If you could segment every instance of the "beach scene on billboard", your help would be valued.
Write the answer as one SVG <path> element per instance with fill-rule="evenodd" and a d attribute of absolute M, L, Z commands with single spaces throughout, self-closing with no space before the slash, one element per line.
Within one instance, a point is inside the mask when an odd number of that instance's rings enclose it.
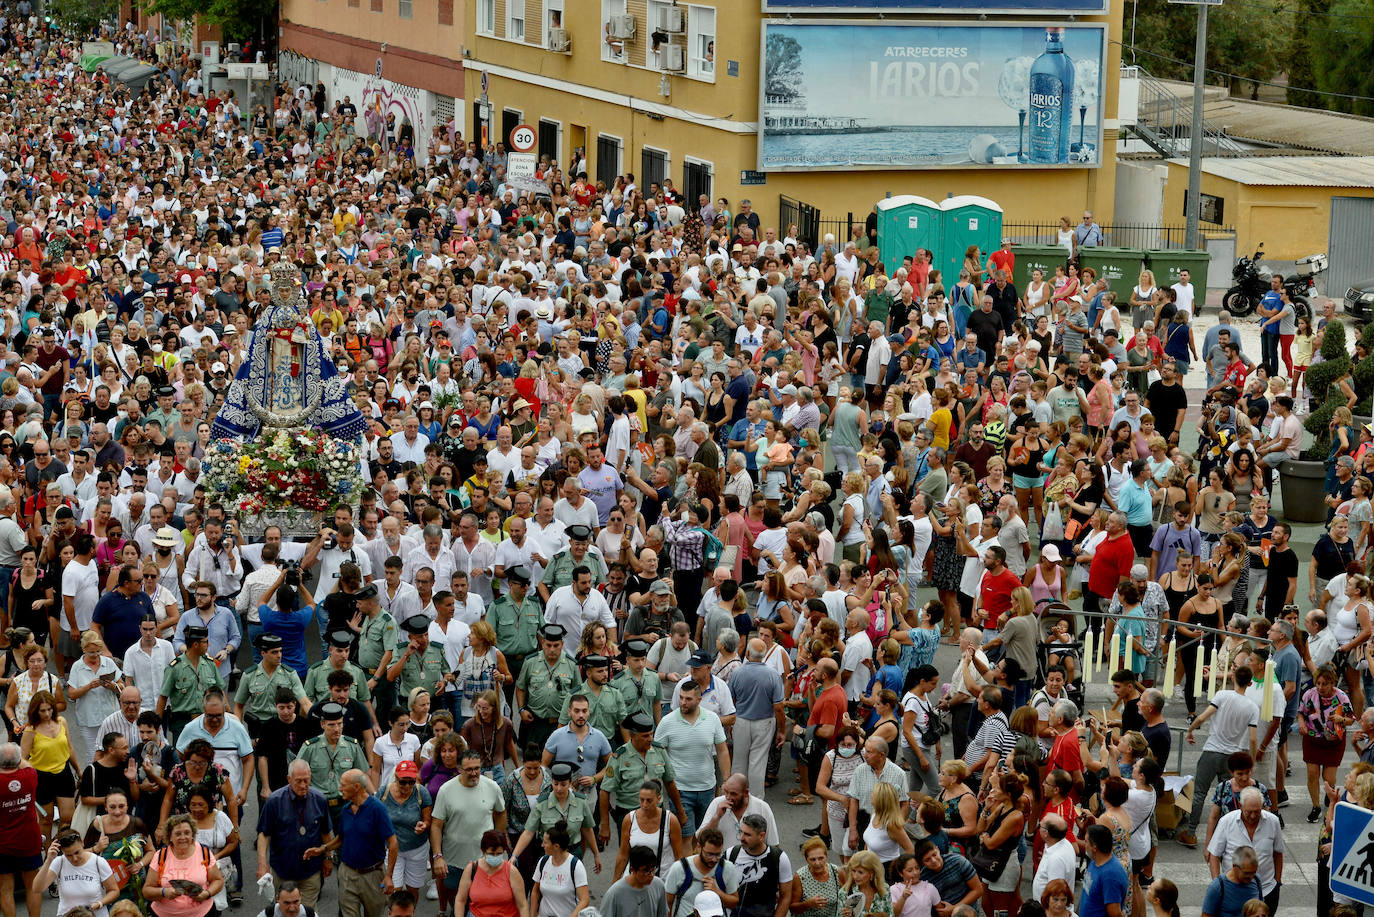
<path fill-rule="evenodd" d="M 1099 165 L 1104 29 L 1097 26 L 922 26 L 770 23 L 766 24 L 759 146 L 759 170 L 861 167 L 924 168 L 977 167 L 1087 167 Z"/>

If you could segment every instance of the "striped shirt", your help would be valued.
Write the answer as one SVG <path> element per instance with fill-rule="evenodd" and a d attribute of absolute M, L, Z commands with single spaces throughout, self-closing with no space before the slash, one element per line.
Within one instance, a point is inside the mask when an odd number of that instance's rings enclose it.
<path fill-rule="evenodd" d="M 1011 754 L 1016 744 L 1016 735 L 1011 732 L 1006 714 L 999 710 L 985 720 L 968 746 L 963 761 L 971 766 L 979 762 L 988 751 L 1004 758 Z"/>

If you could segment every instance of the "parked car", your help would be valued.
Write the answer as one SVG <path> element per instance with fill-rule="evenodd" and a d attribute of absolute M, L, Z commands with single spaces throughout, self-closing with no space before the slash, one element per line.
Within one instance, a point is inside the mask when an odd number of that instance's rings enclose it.
<path fill-rule="evenodd" d="M 1374 317 L 1374 277 L 1356 282 L 1349 287 L 1345 294 L 1344 301 L 1344 311 L 1359 318 L 1366 319 Z"/>

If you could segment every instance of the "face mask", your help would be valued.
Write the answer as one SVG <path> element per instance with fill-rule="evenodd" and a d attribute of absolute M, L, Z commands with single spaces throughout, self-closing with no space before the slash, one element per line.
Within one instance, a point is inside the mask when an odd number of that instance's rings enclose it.
<path fill-rule="evenodd" d="M 506 858 L 504 854 L 487 854 L 483 856 L 486 863 L 489 867 L 495 868 L 498 867 L 504 862 Z"/>
<path fill-rule="evenodd" d="M 163 349 L 163 345 L 160 343 L 151 343 L 151 348 L 154 353 L 160 353 Z"/>
<path fill-rule="evenodd" d="M 841 757 L 848 758 L 853 757 L 857 752 L 857 748 L 847 747 L 840 747 L 836 750 Z"/>

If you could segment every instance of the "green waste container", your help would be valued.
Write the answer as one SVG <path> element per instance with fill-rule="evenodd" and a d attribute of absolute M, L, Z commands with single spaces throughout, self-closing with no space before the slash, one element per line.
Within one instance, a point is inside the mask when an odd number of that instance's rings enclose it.
<path fill-rule="evenodd" d="M 1013 246 L 1012 251 L 1015 257 L 1012 281 L 1017 290 L 1023 294 L 1031 280 L 1033 270 L 1040 269 L 1043 274 L 1043 279 L 1049 282 L 1053 282 L 1056 267 L 1065 267 L 1069 252 L 1061 245 L 1038 245 L 1022 244 Z"/>
<path fill-rule="evenodd" d="M 1169 288 L 1180 281 L 1179 271 L 1187 269 L 1190 273 L 1190 281 L 1193 286 L 1196 300 L 1205 301 L 1211 256 L 1208 251 L 1166 250 L 1150 250 L 1146 252 L 1147 265 L 1154 274 L 1157 285 L 1161 288 Z"/>
<path fill-rule="evenodd" d="M 1144 260 L 1143 250 L 1112 247 L 1086 247 L 1079 250 L 1081 267 L 1093 268 L 1099 279 L 1105 279 L 1109 289 L 1117 294 L 1118 306 L 1125 314 L 1129 309 L 1129 296 L 1138 283 Z"/>

